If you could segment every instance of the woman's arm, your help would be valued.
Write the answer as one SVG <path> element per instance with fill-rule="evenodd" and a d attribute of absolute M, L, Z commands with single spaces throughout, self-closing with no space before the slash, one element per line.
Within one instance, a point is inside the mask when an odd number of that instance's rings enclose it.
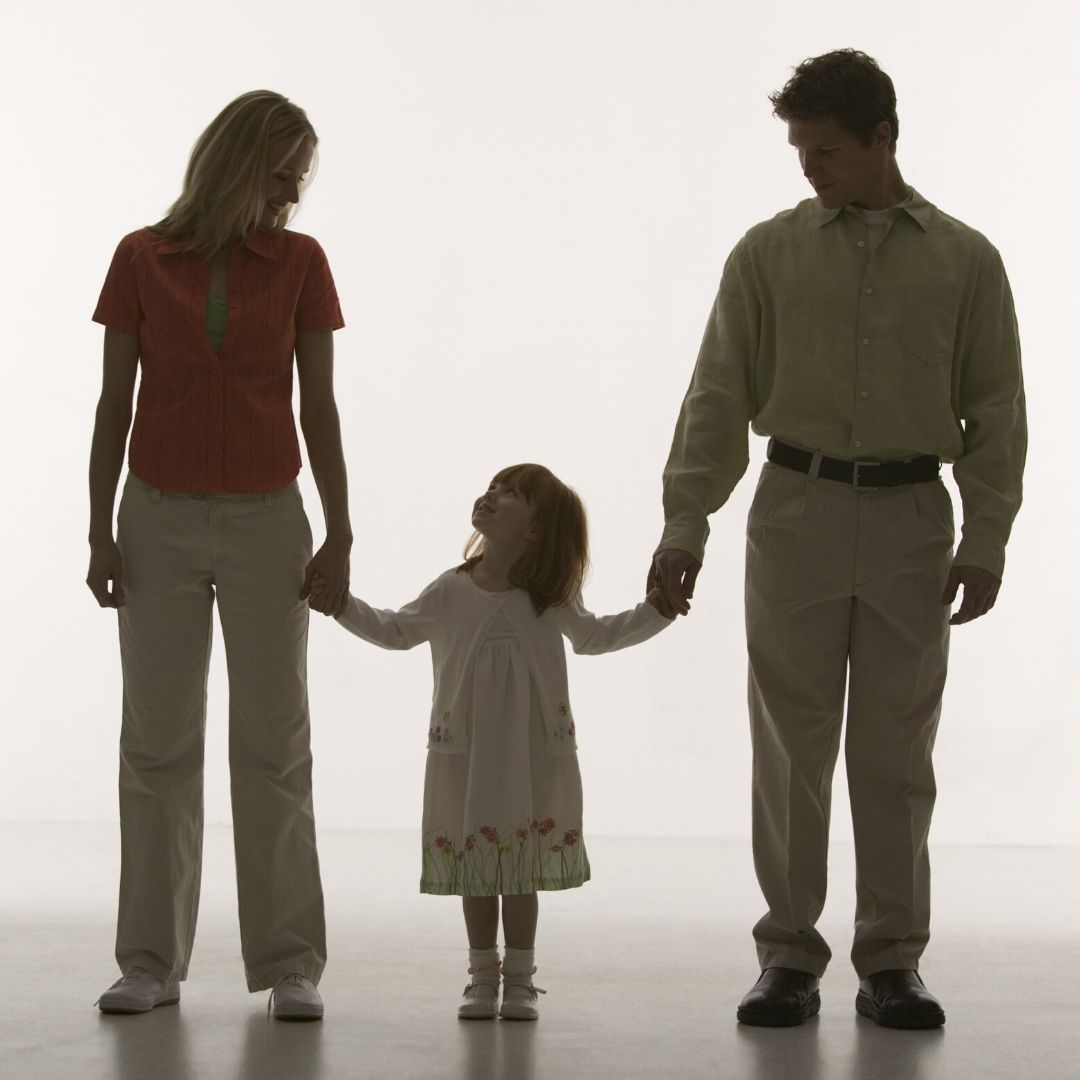
<path fill-rule="evenodd" d="M 116 489 L 123 464 L 128 432 L 131 424 L 133 394 L 139 360 L 139 338 L 137 334 L 123 332 L 107 327 L 104 336 L 102 391 L 97 406 L 89 466 L 90 519 L 89 540 L 91 555 L 87 584 L 102 607 L 119 607 L 124 603 L 121 559 L 113 534 L 113 517 Z"/>
<path fill-rule="evenodd" d="M 350 556 L 353 537 L 349 513 L 347 475 L 342 449 L 339 417 L 333 389 L 333 337 L 330 329 L 298 333 L 295 347 L 300 389 L 300 422 L 308 452 L 309 462 L 321 499 L 326 527 L 326 539 L 307 567 L 300 597 L 306 600 L 310 596 L 312 576 L 317 573 L 323 580 L 324 591 L 312 598 L 312 607 L 326 615 L 340 615 L 345 609 L 349 598 Z"/>

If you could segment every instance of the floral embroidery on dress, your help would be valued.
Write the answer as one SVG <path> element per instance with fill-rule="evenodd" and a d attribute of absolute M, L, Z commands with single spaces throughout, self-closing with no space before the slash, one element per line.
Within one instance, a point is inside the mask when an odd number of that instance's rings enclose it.
<path fill-rule="evenodd" d="M 555 738 L 561 740 L 574 739 L 576 732 L 576 725 L 572 719 L 568 724 L 564 723 L 560 723 L 557 727 L 553 728 L 553 734 Z"/>
<path fill-rule="evenodd" d="M 441 724 L 429 728 L 429 743 L 452 743 L 454 740 L 450 724 L 449 725 L 450 713 L 446 711 L 443 715 Z"/>
<path fill-rule="evenodd" d="M 537 889 L 558 890 L 579 886 L 590 878 L 589 864 L 579 828 L 562 829 L 561 836 L 554 818 L 547 817 L 500 829 L 485 823 L 456 843 L 444 828 L 438 829 L 424 838 L 421 891 L 426 893 L 468 895 L 493 895 L 530 892 Z"/>

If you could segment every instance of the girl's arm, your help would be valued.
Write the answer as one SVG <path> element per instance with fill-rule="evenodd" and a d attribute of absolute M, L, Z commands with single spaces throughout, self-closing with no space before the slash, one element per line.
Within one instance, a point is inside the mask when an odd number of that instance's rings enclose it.
<path fill-rule="evenodd" d="M 660 593 L 655 588 L 647 600 L 640 603 L 634 608 L 615 615 L 597 616 L 584 607 L 579 593 L 572 601 L 559 609 L 559 622 L 562 633 L 570 639 L 575 653 L 598 654 L 617 650 L 640 643 L 654 636 L 675 620 L 660 613 L 652 601 Z"/>
<path fill-rule="evenodd" d="M 325 585 L 321 593 L 310 606 L 324 614 L 338 616 L 345 610 L 349 596 L 350 557 L 353 538 L 349 512 L 347 476 L 342 447 L 339 418 L 333 387 L 333 337 L 331 329 L 297 333 L 295 348 L 300 394 L 300 422 L 308 452 L 310 467 L 321 498 L 326 528 L 325 541 L 307 566 L 300 599 L 308 599 L 313 576 L 317 573 Z"/>
<path fill-rule="evenodd" d="M 349 595 L 345 611 L 336 617 L 339 624 L 358 637 L 387 649 L 406 650 L 431 639 L 438 615 L 440 584 L 438 580 L 429 585 L 417 598 L 398 611 L 386 609 L 375 609 L 359 598 Z M 316 579 L 312 591 L 313 602 L 320 583 Z"/>

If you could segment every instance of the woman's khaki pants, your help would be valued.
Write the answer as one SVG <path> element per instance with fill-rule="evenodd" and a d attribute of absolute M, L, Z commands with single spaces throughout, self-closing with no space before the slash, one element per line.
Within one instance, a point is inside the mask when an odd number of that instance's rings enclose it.
<path fill-rule="evenodd" d="M 318 982 L 325 963 L 324 913 L 313 817 L 306 669 L 308 607 L 298 598 L 313 542 L 297 485 L 260 495 L 177 495 L 152 488 L 129 474 L 118 511 L 118 542 L 123 559 L 125 603 L 119 610 L 123 697 L 119 784 L 122 858 L 116 956 L 122 972 L 138 965 L 166 983 L 187 977 L 199 902 L 203 823 L 203 761 L 213 604 L 217 600 L 228 666 L 231 791 L 241 939 L 248 989 L 271 988 L 282 975 L 296 972 Z"/>
<path fill-rule="evenodd" d="M 756 871 L 769 911 L 753 928 L 761 967 L 782 966 L 822 975 L 832 953 L 815 926 L 824 905 L 832 775 L 838 751 L 847 690 L 846 760 L 856 855 L 856 912 L 852 961 L 860 977 L 885 969 L 916 969 L 930 934 L 930 873 L 927 842 L 936 789 L 931 758 L 946 677 L 950 608 L 941 601 L 951 563 L 953 528 L 951 501 L 941 481 L 878 489 L 861 489 L 766 463 L 750 511 L 747 534 L 746 605 L 753 768 L 753 846 Z"/>

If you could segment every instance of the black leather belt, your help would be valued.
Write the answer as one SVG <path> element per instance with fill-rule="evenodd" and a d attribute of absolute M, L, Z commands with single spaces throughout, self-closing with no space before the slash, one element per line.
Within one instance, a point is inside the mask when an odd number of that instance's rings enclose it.
<path fill-rule="evenodd" d="M 932 454 L 906 459 L 880 462 L 872 461 L 854 461 L 822 456 L 818 473 L 820 478 L 848 483 L 857 489 L 886 487 L 933 481 L 939 479 L 940 459 Z M 775 439 L 770 439 L 767 459 L 781 466 L 809 474 L 814 454 L 783 443 Z"/>

